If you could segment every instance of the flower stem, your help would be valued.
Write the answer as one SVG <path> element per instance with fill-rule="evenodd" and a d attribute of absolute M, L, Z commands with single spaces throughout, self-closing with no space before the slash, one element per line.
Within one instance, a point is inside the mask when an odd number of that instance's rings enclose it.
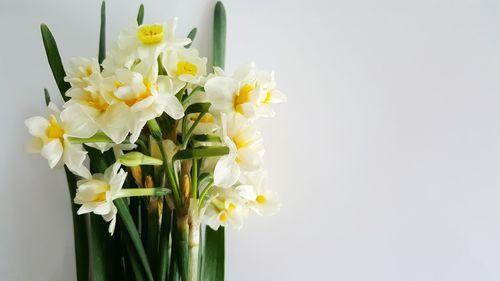
<path fill-rule="evenodd" d="M 126 197 L 147 196 L 162 196 L 170 193 L 170 190 L 165 188 L 127 188 L 119 191 L 115 199 L 120 198 Z"/>
<path fill-rule="evenodd" d="M 199 259 L 199 250 L 200 232 L 200 228 L 199 224 L 192 221 L 190 224 L 188 247 L 189 251 L 188 268 L 188 276 L 187 281 L 198 281 Z"/>

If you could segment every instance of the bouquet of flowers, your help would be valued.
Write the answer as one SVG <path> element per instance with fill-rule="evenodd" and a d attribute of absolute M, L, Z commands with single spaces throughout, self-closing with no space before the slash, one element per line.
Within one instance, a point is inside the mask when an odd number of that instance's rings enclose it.
<path fill-rule="evenodd" d="M 33 139 L 29 144 L 30 151 L 39 153 L 47 159 L 50 167 L 64 167 L 71 196 L 78 281 L 96 280 L 224 280 L 224 227 L 241 228 L 244 220 L 249 214 L 270 215 L 278 211 L 280 204 L 275 193 L 265 188 L 265 172 L 262 168 L 263 147 L 262 138 L 253 121 L 257 118 L 274 116 L 272 104 L 285 101 L 285 97 L 276 87 L 274 74 L 257 69 L 253 63 L 246 64 L 229 76 L 223 71 L 224 63 L 226 24 L 225 9 L 220 1 L 214 7 L 213 72 L 207 73 L 207 59 L 191 46 L 197 30 L 193 29 L 186 38 L 175 37 L 177 19 L 155 24 L 143 24 L 144 6 L 140 7 L 136 23 L 121 32 L 116 43 L 107 52 L 105 41 L 105 2 L 102 2 L 98 58 L 73 58 L 64 68 L 54 38 L 46 24 L 41 26 L 42 38 L 52 72 L 64 102 L 59 108 L 52 102 L 46 88 L 45 97 L 49 112 L 48 117 L 37 116 L 27 119 L 25 123 Z"/>

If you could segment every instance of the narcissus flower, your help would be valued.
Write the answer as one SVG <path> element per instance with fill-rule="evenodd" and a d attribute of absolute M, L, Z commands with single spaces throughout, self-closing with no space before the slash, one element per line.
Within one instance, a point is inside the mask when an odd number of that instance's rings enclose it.
<path fill-rule="evenodd" d="M 221 226 L 225 227 L 230 226 L 237 229 L 241 229 L 244 219 L 248 214 L 248 210 L 240 197 L 233 189 L 228 189 L 216 187 L 209 191 L 211 192 L 210 198 L 206 202 L 202 217 L 202 221 L 204 222 L 213 229 L 216 230 Z"/>
<path fill-rule="evenodd" d="M 63 164 L 71 171 L 75 174 L 85 178 L 90 178 L 90 173 L 83 163 L 86 157 L 87 152 L 84 150 L 82 145 L 76 144 L 70 144 L 68 140 L 68 125 L 71 121 L 71 117 L 61 113 L 61 120 L 58 119 L 56 112 L 47 119 L 40 116 L 31 117 L 24 122 L 30 133 L 35 138 L 28 144 L 28 151 L 38 153 L 48 160 L 50 168 Z M 78 131 L 73 131 L 73 135 L 78 135 Z"/>
<path fill-rule="evenodd" d="M 210 79 L 205 83 L 205 90 L 212 103 L 212 111 L 216 113 L 230 113 L 237 112 L 248 118 L 254 118 L 260 116 L 273 116 L 274 113 L 269 106 L 270 103 L 277 103 L 285 101 L 285 96 L 276 89 L 276 85 L 273 74 L 264 72 L 256 69 L 255 64 L 250 63 L 238 69 L 232 77 L 217 76 Z"/>
<path fill-rule="evenodd" d="M 110 222 L 108 230 L 112 235 L 114 231 L 116 220 L 117 209 L 113 202 L 114 199 L 119 198 L 119 193 L 126 179 L 127 173 L 120 169 L 120 163 L 116 163 L 105 170 L 105 174 L 94 174 L 91 179 L 81 180 L 77 182 L 77 191 L 74 199 L 74 203 L 82 205 L 77 212 L 79 215 L 92 212 L 103 217 L 105 221 Z"/>
<path fill-rule="evenodd" d="M 147 63 L 155 63 L 160 53 L 172 49 L 182 48 L 192 41 L 188 38 L 175 38 L 175 31 L 177 23 L 177 17 L 164 24 L 163 23 L 151 24 L 144 24 L 139 26 L 136 24 L 120 33 L 118 41 L 119 48 L 131 54 L 128 60 L 134 60 L 138 59 Z"/>
<path fill-rule="evenodd" d="M 226 187 L 232 186 L 239 178 L 241 171 L 249 172 L 254 171 L 260 168 L 264 151 L 262 143 L 263 141 L 260 133 L 250 121 L 239 114 L 235 113 L 227 115 L 223 115 L 222 122 L 223 140 L 226 146 L 229 146 L 230 153 L 220 158 L 215 168 L 214 175 L 214 181 L 217 186 Z"/>
<path fill-rule="evenodd" d="M 187 49 L 183 48 L 181 49 L 170 50 L 164 53 L 163 64 L 165 67 L 169 76 L 180 80 L 188 83 L 195 84 L 199 83 L 203 76 L 206 75 L 206 70 L 207 58 L 203 57 L 203 58 L 200 57 L 196 49 Z"/>
<path fill-rule="evenodd" d="M 265 181 L 267 173 L 263 170 L 260 170 L 255 172 L 243 174 L 240 179 L 241 184 L 235 188 L 236 192 L 245 200 L 248 207 L 257 214 L 266 216 L 276 214 L 279 210 L 281 206 L 277 193 L 265 188 Z"/>

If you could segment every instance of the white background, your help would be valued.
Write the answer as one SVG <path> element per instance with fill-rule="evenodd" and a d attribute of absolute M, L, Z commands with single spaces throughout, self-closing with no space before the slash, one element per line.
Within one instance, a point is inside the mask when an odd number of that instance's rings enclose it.
<path fill-rule="evenodd" d="M 280 192 L 284 205 L 281 213 L 273 217 L 249 219 L 242 231 L 228 230 L 227 281 L 274 280 L 439 281 L 500 280 L 500 16 L 500 3 L 496 1 L 414 1 L 226 0 L 228 17 L 227 70 L 231 72 L 241 63 L 254 59 L 262 68 L 275 70 L 280 87 L 289 97 L 288 103 L 277 108 L 278 117 L 260 122 L 266 144 L 266 164 L 270 171 L 270 185 Z M 44 53 L 39 32 L 39 24 L 46 21 L 58 41 L 64 61 L 73 56 L 95 56 L 98 42 L 99 1 L 27 0 L 0 2 L 0 137 L 0 180 L 0 280 L 74 281 L 74 256 L 69 201 L 62 172 L 50 170 L 42 157 L 23 153 L 28 135 L 22 121 L 28 117 L 44 113 L 42 89 L 48 86 L 54 98 L 58 96 Z M 213 2 L 200 0 L 146 1 L 146 22 L 161 21 L 179 15 L 179 35 L 186 34 L 194 25 L 200 29 L 195 44 L 204 55 L 211 56 L 210 40 Z M 108 43 L 117 38 L 119 30 L 135 19 L 138 1 L 109 0 L 108 5 Z"/>

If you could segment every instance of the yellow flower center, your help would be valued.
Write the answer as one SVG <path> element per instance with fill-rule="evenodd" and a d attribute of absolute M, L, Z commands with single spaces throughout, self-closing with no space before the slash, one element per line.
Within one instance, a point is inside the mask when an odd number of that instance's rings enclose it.
<path fill-rule="evenodd" d="M 101 202 L 106 200 L 106 192 L 102 192 L 98 194 L 94 200 L 94 202 Z"/>
<path fill-rule="evenodd" d="M 46 130 L 46 135 L 47 133 L 48 138 L 53 139 L 62 139 L 64 134 L 64 131 L 58 123 L 55 117 L 56 116 L 51 115 L 49 119 L 49 125 Z"/>
<path fill-rule="evenodd" d="M 248 102 L 250 97 L 250 92 L 256 87 L 249 84 L 244 84 L 239 90 L 238 94 L 234 100 L 234 106 L 235 110 L 241 113 L 242 113 L 242 107 L 241 105 Z"/>
<path fill-rule="evenodd" d="M 234 211 L 236 209 L 236 205 L 234 203 L 230 203 L 228 206 L 228 210 L 230 211 Z"/>
<path fill-rule="evenodd" d="M 264 195 L 258 195 L 256 198 L 256 202 L 260 204 L 262 204 L 266 203 L 267 199 Z"/>
<path fill-rule="evenodd" d="M 151 89 L 152 86 L 157 88 L 158 90 L 158 85 L 154 84 L 155 85 L 152 85 L 148 82 L 150 81 L 144 80 L 144 84 L 146 88 L 146 90 L 140 94 L 132 98 L 123 101 L 130 107 L 131 107 L 135 104 L 151 96 L 152 96 Z"/>
<path fill-rule="evenodd" d="M 266 99 L 265 97 L 264 101 L 261 102 L 264 104 L 266 104 L 270 103 L 271 99 L 271 91 L 268 91 L 266 95 Z"/>
<path fill-rule="evenodd" d="M 163 39 L 164 35 L 164 30 L 162 25 L 158 24 L 154 24 L 150 25 L 143 25 L 139 27 L 137 35 L 139 40 L 144 44 L 147 45 L 152 45 L 160 43 Z"/>
<path fill-rule="evenodd" d="M 200 119 L 199 123 L 214 123 L 214 118 L 211 114 L 207 113 Z M 198 117 L 200 113 L 193 113 L 195 114 L 191 114 L 189 118 L 190 118 L 191 121 L 195 121 Z"/>
<path fill-rule="evenodd" d="M 93 107 L 102 112 L 106 111 L 109 106 L 109 104 L 98 94 L 93 94 L 89 92 L 87 92 L 86 95 L 86 101 L 89 106 Z"/>
<path fill-rule="evenodd" d="M 232 141 L 233 141 L 235 145 L 238 150 L 244 148 L 248 146 L 250 142 L 238 135 L 234 137 L 233 136 Z"/>
<path fill-rule="evenodd" d="M 223 222 L 227 221 L 228 217 L 226 213 L 224 212 L 222 212 L 219 217 L 219 219 L 222 223 Z"/>
<path fill-rule="evenodd" d="M 179 61 L 177 64 L 177 68 L 176 75 L 179 76 L 185 74 L 191 75 L 194 76 L 198 73 L 198 67 L 194 64 L 190 62 L 186 61 Z"/>

